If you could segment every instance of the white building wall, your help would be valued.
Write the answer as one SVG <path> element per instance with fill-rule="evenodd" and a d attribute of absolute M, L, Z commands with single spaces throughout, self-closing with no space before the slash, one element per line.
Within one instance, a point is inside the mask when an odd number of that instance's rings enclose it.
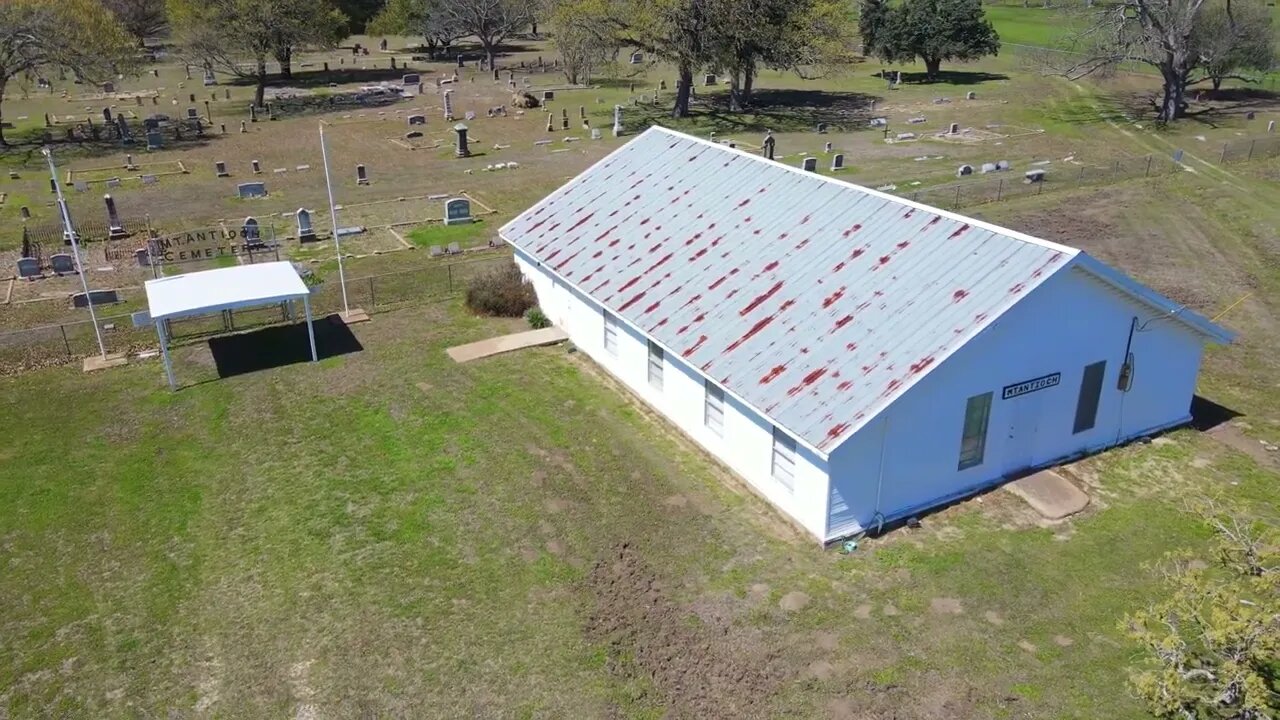
<path fill-rule="evenodd" d="M 791 490 L 772 478 L 772 425 L 759 414 L 726 392 L 722 438 L 704 424 L 705 380 L 670 348 L 665 348 L 663 389 L 655 389 L 648 381 L 648 338 L 619 318 L 617 356 L 604 349 L 604 316 L 600 305 L 553 275 L 517 248 L 515 255 L 518 266 L 535 287 L 541 308 L 554 323 L 566 331 L 576 346 L 738 475 L 766 499 L 820 540 L 826 534 L 828 485 L 826 460 L 797 443 L 794 484 Z"/>
<path fill-rule="evenodd" d="M 1153 431 L 1188 421 L 1204 341 L 1183 325 L 1146 306 L 1137 303 L 1079 270 L 1066 270 L 1046 282 L 906 392 L 894 404 L 832 453 L 832 532 L 841 520 L 854 520 L 865 526 L 875 525 L 878 513 L 893 520 L 1000 481 L 1006 474 L 1104 448 Z M 957 470 L 967 398 L 988 391 L 994 392 L 983 463 L 965 470 Z M 1104 359 L 1106 364 L 1095 428 L 1072 434 L 1084 366 Z M 1150 324 L 1133 336 L 1134 373 L 1130 393 L 1118 392 L 1117 382 L 1133 317 Z M 1060 384 L 1008 400 L 1001 399 L 1004 386 L 1060 372 Z M 842 505 L 850 509 L 842 518 L 836 515 Z"/>

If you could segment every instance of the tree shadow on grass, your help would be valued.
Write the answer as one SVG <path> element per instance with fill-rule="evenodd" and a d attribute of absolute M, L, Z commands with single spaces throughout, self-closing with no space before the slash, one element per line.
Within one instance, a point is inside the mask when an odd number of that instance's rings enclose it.
<path fill-rule="evenodd" d="M 941 70 L 937 76 L 931 78 L 924 72 L 902 72 L 902 78 L 905 83 L 932 85 L 954 85 L 967 86 L 1008 79 L 1006 74 L 959 70 Z"/>
<path fill-rule="evenodd" d="M 293 364 L 311 362 L 311 356 L 306 321 L 289 325 L 271 327 L 234 335 L 212 338 L 207 342 L 220 379 Z M 359 352 L 364 349 L 347 325 L 334 314 L 314 321 L 317 356 L 322 359 Z"/>
<path fill-rule="evenodd" d="M 145 153 L 147 145 L 140 123 L 131 123 L 135 139 L 132 145 L 123 144 L 117 140 L 66 140 L 62 127 L 51 128 L 52 140 L 44 143 L 44 130 L 37 128 L 17 132 L 6 131 L 7 146 L 0 146 L 0 164 L 13 167 L 34 166 L 43 167 L 44 161 L 40 152 L 42 148 L 49 147 L 59 163 L 110 156 L 119 157 L 125 154 Z M 164 150 L 182 151 L 205 147 L 221 138 L 221 134 L 206 123 L 206 131 L 203 136 L 184 130 L 183 140 L 177 140 L 172 129 L 164 130 Z M 134 171 L 125 171 L 122 167 L 121 176 L 138 174 Z"/>
<path fill-rule="evenodd" d="M 699 95 L 689 118 L 673 120 L 670 116 L 671 105 L 644 105 L 624 109 L 624 117 L 636 112 L 646 124 L 659 124 L 692 130 L 722 133 L 747 132 L 796 132 L 815 129 L 821 122 L 833 131 L 851 131 L 868 127 L 872 102 L 881 99 L 875 96 L 859 93 L 777 89 L 767 89 L 754 92 L 751 107 L 741 112 L 730 112 L 727 92 Z"/>

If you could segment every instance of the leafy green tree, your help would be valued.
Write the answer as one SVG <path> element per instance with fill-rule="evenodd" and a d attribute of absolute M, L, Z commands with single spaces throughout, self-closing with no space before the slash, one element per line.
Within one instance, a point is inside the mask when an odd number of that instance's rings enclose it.
<path fill-rule="evenodd" d="M 443 12 L 441 0 L 388 0 L 386 6 L 368 25 L 369 32 L 380 35 L 404 35 L 421 37 L 430 56 L 435 57 L 438 52 L 466 34 Z"/>
<path fill-rule="evenodd" d="M 1241 512 L 1226 512 L 1209 502 L 1197 509 L 1214 535 L 1215 564 L 1200 563 L 1185 553 L 1172 554 L 1160 567 L 1169 588 L 1164 598 L 1125 618 L 1122 629 L 1143 648 L 1143 663 L 1130 674 L 1130 686 L 1155 716 L 1168 720 L 1269 720 L 1280 716 L 1280 696 L 1276 678 L 1280 659 L 1280 534 L 1275 521 L 1244 517 Z"/>
<path fill-rule="evenodd" d="M 0 3 L 0 99 L 11 81 L 31 78 L 48 69 L 62 68 L 87 81 L 94 81 L 132 70 L 138 60 L 135 39 L 98 0 L 6 0 Z M 0 124 L 0 144 L 8 146 Z"/>
<path fill-rule="evenodd" d="M 881 18 L 875 15 L 859 22 L 865 41 L 868 35 L 873 39 L 868 51 L 888 62 L 912 62 L 918 59 L 924 63 L 928 78 L 937 79 L 942 61 L 968 61 L 999 53 L 1000 42 L 997 32 L 985 16 L 980 0 L 906 0 L 902 4 L 889 7 Z"/>
<path fill-rule="evenodd" d="M 887 24 L 890 10 L 887 0 L 862 0 L 860 7 L 858 23 L 858 29 L 863 45 L 863 54 L 868 56 L 879 55 L 879 50 L 882 30 Z"/>
<path fill-rule="evenodd" d="M 617 57 L 620 47 L 605 25 L 600 23 L 602 8 L 599 0 L 586 0 L 578 2 L 562 2 L 549 9 L 549 18 L 554 30 L 553 40 L 563 62 L 566 80 L 572 84 L 585 83 L 594 71 Z"/>
<path fill-rule="evenodd" d="M 351 34 L 363 34 L 368 28 L 369 23 L 384 10 L 385 6 L 389 4 L 389 0 L 336 0 L 337 7 L 347 18 L 347 31 Z"/>
<path fill-rule="evenodd" d="M 254 79 L 256 85 L 255 104 L 262 106 L 268 77 L 266 63 L 270 56 L 281 62 L 282 77 L 291 78 L 290 63 L 293 49 L 303 46 L 331 47 L 340 39 L 346 24 L 346 17 L 328 0 L 169 0 L 169 12 L 176 38 L 189 58 L 204 66 L 217 68 L 239 77 Z"/>

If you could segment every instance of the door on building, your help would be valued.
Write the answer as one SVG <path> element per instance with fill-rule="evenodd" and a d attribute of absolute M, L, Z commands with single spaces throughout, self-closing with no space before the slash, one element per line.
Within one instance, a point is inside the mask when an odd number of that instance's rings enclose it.
<path fill-rule="evenodd" d="M 1041 395 L 1033 392 L 1003 401 L 1010 405 L 1007 412 L 1008 426 L 1004 452 L 1003 474 L 1009 477 L 1034 466 L 1037 440 Z"/>

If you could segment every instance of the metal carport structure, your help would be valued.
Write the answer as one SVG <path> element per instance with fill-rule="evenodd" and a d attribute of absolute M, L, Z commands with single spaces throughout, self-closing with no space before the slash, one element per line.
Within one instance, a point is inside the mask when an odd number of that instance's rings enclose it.
<path fill-rule="evenodd" d="M 309 297 L 310 291 L 289 262 L 282 261 L 215 269 L 149 280 L 145 283 L 150 319 L 155 323 L 170 389 L 177 390 L 168 346 L 169 340 L 165 327 L 168 320 L 214 313 L 238 308 L 260 306 L 299 299 L 303 300 L 312 360 L 318 361 Z"/>

